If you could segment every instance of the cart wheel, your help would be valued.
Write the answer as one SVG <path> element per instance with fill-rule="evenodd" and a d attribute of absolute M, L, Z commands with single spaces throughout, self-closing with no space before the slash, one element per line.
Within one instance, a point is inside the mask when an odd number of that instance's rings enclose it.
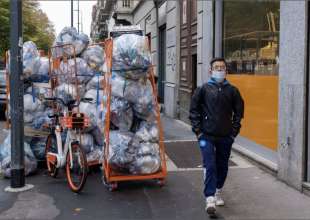
<path fill-rule="evenodd" d="M 112 183 L 107 182 L 107 180 L 105 176 L 106 175 L 103 175 L 102 180 L 104 186 L 111 192 L 116 191 L 118 187 L 118 186 L 117 182 L 110 182 Z"/>
<path fill-rule="evenodd" d="M 161 187 L 165 186 L 165 180 L 163 179 L 157 179 L 156 182 L 157 183 L 159 187 Z"/>
<path fill-rule="evenodd" d="M 113 192 L 117 190 L 118 186 L 117 182 L 113 182 L 109 184 L 109 186 L 108 190 L 111 192 Z"/>

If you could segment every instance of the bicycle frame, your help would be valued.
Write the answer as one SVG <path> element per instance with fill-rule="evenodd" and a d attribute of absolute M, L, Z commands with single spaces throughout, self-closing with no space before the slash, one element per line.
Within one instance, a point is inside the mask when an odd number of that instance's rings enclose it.
<path fill-rule="evenodd" d="M 67 154 L 69 151 L 70 159 L 70 167 L 74 166 L 73 165 L 72 158 L 72 150 L 71 148 L 72 142 L 76 141 L 76 134 L 70 129 L 68 129 L 64 146 L 63 147 L 61 135 L 61 130 L 59 125 L 57 125 L 55 131 L 56 138 L 57 144 L 57 149 L 58 153 L 48 153 L 57 157 L 57 160 L 58 162 L 56 167 L 58 168 L 65 167 Z"/>

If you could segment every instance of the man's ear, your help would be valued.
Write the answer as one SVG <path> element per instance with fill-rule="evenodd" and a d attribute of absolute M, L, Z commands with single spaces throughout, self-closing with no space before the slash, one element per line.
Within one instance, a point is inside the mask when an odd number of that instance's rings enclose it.
<path fill-rule="evenodd" d="M 209 73 L 211 76 L 212 71 L 211 67 L 210 69 L 209 67 Z"/>

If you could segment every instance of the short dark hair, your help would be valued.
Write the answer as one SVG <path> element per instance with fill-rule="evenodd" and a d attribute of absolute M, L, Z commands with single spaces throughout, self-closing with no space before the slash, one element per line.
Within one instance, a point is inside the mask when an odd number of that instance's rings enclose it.
<path fill-rule="evenodd" d="M 212 68 L 213 63 L 218 62 L 216 61 L 224 62 L 226 67 L 227 67 L 227 64 L 225 59 L 221 57 L 217 57 L 213 58 L 210 62 L 210 67 Z"/>

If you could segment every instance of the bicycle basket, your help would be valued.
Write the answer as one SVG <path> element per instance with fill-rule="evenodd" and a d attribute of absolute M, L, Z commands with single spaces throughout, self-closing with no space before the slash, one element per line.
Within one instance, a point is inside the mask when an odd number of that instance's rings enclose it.
<path fill-rule="evenodd" d="M 81 130 L 90 126 L 90 119 L 83 113 L 73 113 L 69 116 L 64 117 L 61 119 L 61 123 L 62 127 L 72 129 L 79 129 Z"/>

